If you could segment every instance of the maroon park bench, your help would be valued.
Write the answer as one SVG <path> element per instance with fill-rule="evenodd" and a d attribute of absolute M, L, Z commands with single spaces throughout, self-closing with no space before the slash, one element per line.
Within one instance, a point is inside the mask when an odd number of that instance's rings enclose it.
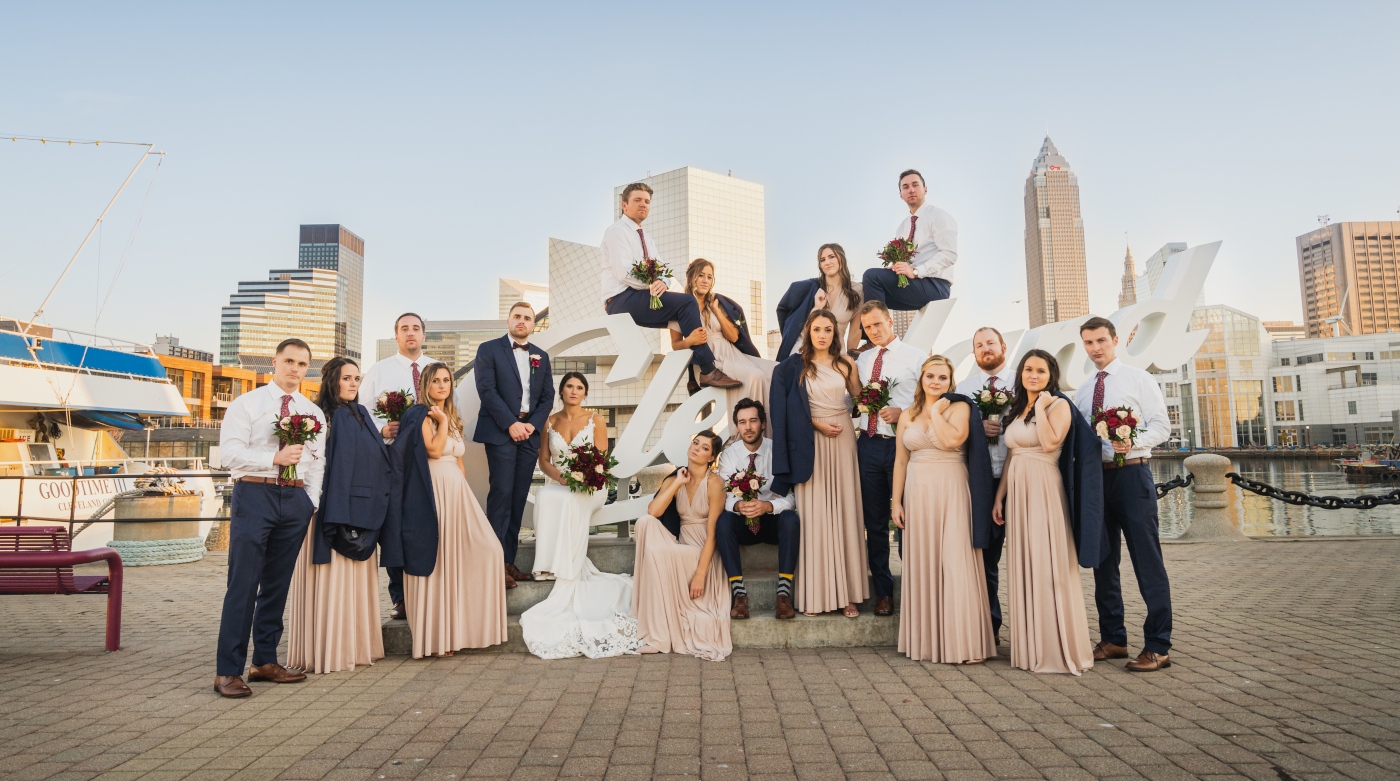
<path fill-rule="evenodd" d="M 118 551 L 105 547 L 82 551 L 72 551 L 68 532 L 63 526 L 15 526 L 0 528 L 0 594 L 41 595 L 106 594 L 108 599 L 106 622 L 106 651 L 117 651 L 120 647 L 122 564 Z M 74 575 L 73 566 L 106 560 L 108 567 L 108 575 Z"/>

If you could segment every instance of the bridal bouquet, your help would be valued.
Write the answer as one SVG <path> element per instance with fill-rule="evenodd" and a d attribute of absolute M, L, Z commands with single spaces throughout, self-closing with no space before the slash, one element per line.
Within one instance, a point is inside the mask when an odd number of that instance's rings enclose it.
<path fill-rule="evenodd" d="M 734 473 L 727 479 L 724 489 L 741 501 L 755 501 L 767 480 L 757 469 L 749 468 Z M 746 522 L 751 532 L 757 534 L 759 527 L 759 522 L 757 518 L 747 518 Z"/>
<path fill-rule="evenodd" d="M 869 382 L 862 386 L 856 398 L 856 406 L 859 413 L 871 415 L 876 415 L 889 404 L 891 390 L 898 382 L 883 377 Z"/>
<path fill-rule="evenodd" d="M 373 413 L 375 416 L 391 422 L 396 422 L 400 421 L 407 409 L 414 404 L 414 397 L 411 392 L 403 390 L 393 390 L 383 392 L 378 396 Z"/>
<path fill-rule="evenodd" d="M 1095 430 L 1101 439 L 1111 442 L 1126 442 L 1131 446 L 1136 440 L 1138 420 L 1130 407 L 1117 407 L 1098 411 L 1094 416 Z M 1125 454 L 1114 452 L 1114 462 L 1116 466 L 1123 466 L 1126 459 Z"/>
<path fill-rule="evenodd" d="M 990 383 L 975 395 L 976 402 L 984 421 L 999 417 L 1004 410 L 1010 405 L 1013 396 L 1004 389 L 993 388 Z M 989 444 L 996 444 L 1000 436 L 991 436 L 987 438 Z"/>
<path fill-rule="evenodd" d="M 617 459 L 590 443 L 585 443 L 573 447 L 558 460 L 558 465 L 571 491 L 591 494 L 602 489 L 609 489 L 616 486 L 617 478 L 610 472 L 618 463 Z"/>
<path fill-rule="evenodd" d="M 643 259 L 634 263 L 630 270 L 630 275 L 649 286 L 662 279 L 671 279 L 673 275 L 670 268 L 656 259 L 643 257 Z M 662 307 L 661 299 L 653 294 L 650 299 L 650 309 L 658 309 Z"/>
<path fill-rule="evenodd" d="M 894 238 L 877 255 L 883 266 L 887 268 L 901 262 L 910 262 L 917 252 L 917 246 L 909 240 L 902 238 Z M 898 287 L 903 288 L 909 285 L 908 279 L 901 273 L 898 277 Z"/>
<path fill-rule="evenodd" d="M 274 420 L 274 434 L 282 446 L 302 445 L 315 440 L 321 432 L 323 427 L 321 421 L 312 415 L 294 414 Z M 290 464 L 282 467 L 279 477 L 281 481 L 293 481 L 297 479 L 297 464 Z"/>

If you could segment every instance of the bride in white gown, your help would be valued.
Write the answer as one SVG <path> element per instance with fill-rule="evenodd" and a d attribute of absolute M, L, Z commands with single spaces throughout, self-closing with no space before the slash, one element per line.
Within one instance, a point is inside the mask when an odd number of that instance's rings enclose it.
<path fill-rule="evenodd" d="M 587 380 L 580 373 L 570 372 L 562 378 L 559 393 L 564 409 L 549 418 L 545 433 L 547 448 L 541 449 L 540 466 L 548 482 L 536 492 L 535 507 L 536 553 L 533 568 L 536 579 L 556 581 L 547 599 L 524 612 L 520 619 L 524 641 L 530 652 L 546 660 L 582 656 L 597 658 L 635 653 L 639 645 L 636 620 L 630 616 L 633 583 L 630 575 L 600 572 L 587 557 L 590 516 L 606 502 L 606 492 L 574 493 L 562 479 L 558 463 L 574 446 L 599 443 L 606 450 L 606 425 L 601 417 L 581 408 L 588 391 Z"/>

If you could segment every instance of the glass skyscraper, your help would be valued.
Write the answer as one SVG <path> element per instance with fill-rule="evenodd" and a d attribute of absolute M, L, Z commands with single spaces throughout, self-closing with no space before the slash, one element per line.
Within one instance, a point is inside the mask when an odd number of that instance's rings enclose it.
<path fill-rule="evenodd" d="M 1067 162 L 1047 136 L 1025 184 L 1025 240 L 1029 319 L 1031 328 L 1088 315 L 1087 274 L 1083 225 L 1081 217 L 1077 178 Z"/>
<path fill-rule="evenodd" d="M 341 225 L 336 224 L 300 225 L 299 269 L 324 269 L 338 272 L 335 313 L 335 354 L 361 360 L 363 332 L 364 240 Z"/>

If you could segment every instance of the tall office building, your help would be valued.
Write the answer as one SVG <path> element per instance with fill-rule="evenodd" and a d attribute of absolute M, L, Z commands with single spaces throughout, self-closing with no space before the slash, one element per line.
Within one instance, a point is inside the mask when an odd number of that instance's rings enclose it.
<path fill-rule="evenodd" d="M 1140 299 L 1150 297 L 1171 256 L 1187 249 L 1187 244 L 1183 242 L 1169 242 L 1158 249 L 1143 265 L 1143 272 L 1137 277 L 1136 292 L 1136 297 Z M 1202 305 L 1204 301 L 1199 301 L 1197 305 Z"/>
<path fill-rule="evenodd" d="M 1025 184 L 1025 237 L 1028 304 L 1030 325 L 1036 327 L 1089 314 L 1084 233 L 1080 210 L 1078 182 L 1068 163 L 1047 136 Z"/>
<path fill-rule="evenodd" d="M 1326 225 L 1297 237 L 1296 242 L 1303 309 L 1308 338 L 1360 335 L 1400 331 L 1400 292 L 1396 289 L 1400 276 L 1400 221 L 1383 222 L 1343 222 Z"/>
<path fill-rule="evenodd" d="M 364 240 L 341 225 L 300 225 L 299 269 L 324 269 L 338 272 L 335 311 L 334 315 L 335 345 L 334 355 L 346 356 L 357 360 L 361 360 L 363 333 L 364 246 Z"/>
<path fill-rule="evenodd" d="M 549 285 L 504 278 L 500 278 L 498 292 L 498 317 L 503 320 L 507 318 L 511 307 L 516 303 L 523 301 L 531 304 L 537 314 L 549 306 Z"/>
<path fill-rule="evenodd" d="M 310 376 L 319 376 L 319 367 L 340 352 L 344 333 L 337 322 L 340 285 L 340 276 L 336 271 L 306 268 L 300 269 L 270 270 L 266 280 L 239 282 L 237 292 L 231 295 L 229 305 L 222 307 L 220 337 L 220 364 L 271 372 L 277 345 L 286 338 L 295 337 L 307 342 L 312 352 L 313 370 Z"/>
<path fill-rule="evenodd" d="M 688 264 L 696 258 L 708 259 L 715 264 L 716 291 L 737 301 L 745 309 L 751 335 L 764 333 L 766 271 L 764 189 L 760 184 L 692 167 L 686 167 L 638 180 L 654 189 L 650 214 L 644 226 L 660 257 L 667 262 L 681 281 Z M 626 182 L 614 189 L 614 219 L 621 218 L 620 198 Z"/>
<path fill-rule="evenodd" d="M 1136 271 L 1130 247 L 1125 250 L 1124 268 L 1118 301 L 1118 308 L 1121 309 L 1136 303 L 1137 299 L 1136 278 Z"/>

